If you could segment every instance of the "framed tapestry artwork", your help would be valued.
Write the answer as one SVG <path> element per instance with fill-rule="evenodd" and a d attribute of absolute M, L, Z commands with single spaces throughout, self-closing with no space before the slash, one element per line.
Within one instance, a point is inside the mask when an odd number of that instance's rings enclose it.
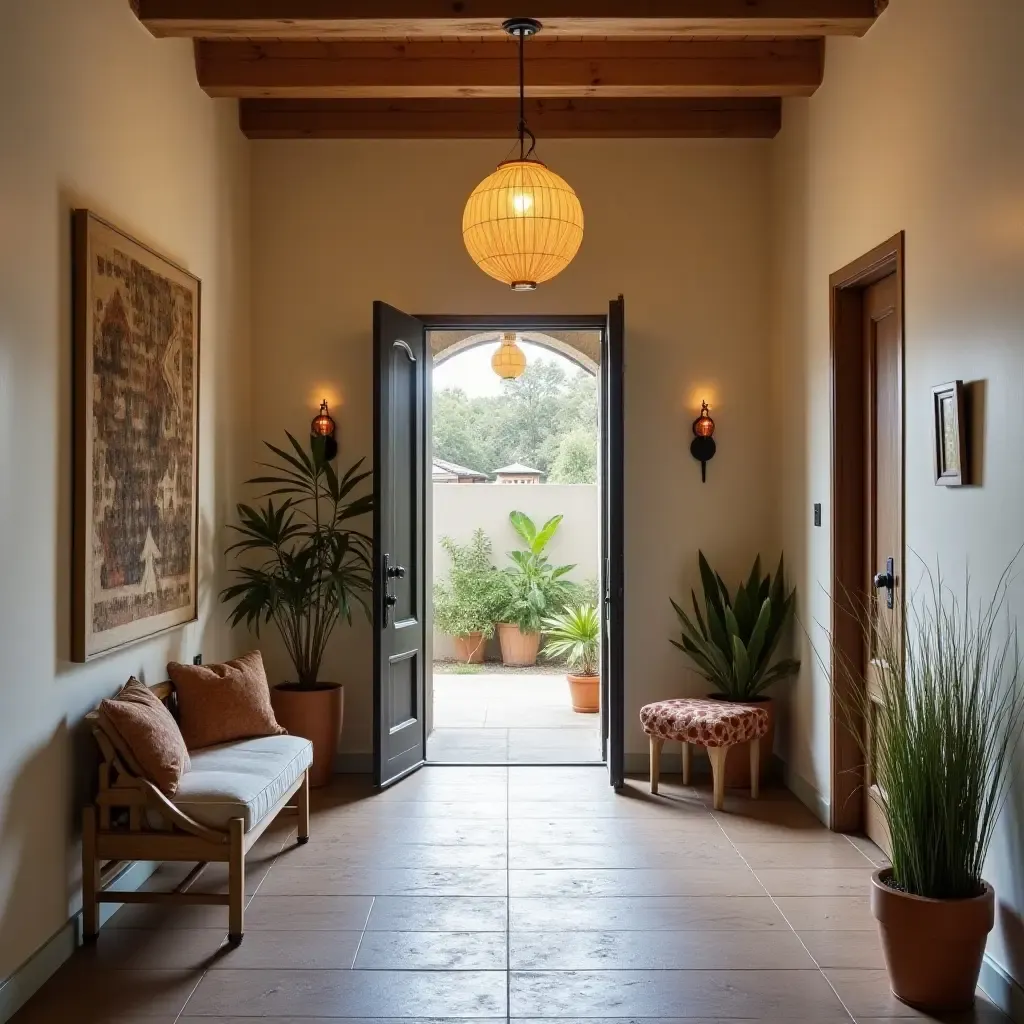
<path fill-rule="evenodd" d="M 82 662 L 198 618 L 198 396 L 200 280 L 85 209 L 73 214 L 74 478 L 72 658 Z"/>
<path fill-rule="evenodd" d="M 967 439 L 963 381 L 957 380 L 933 388 L 934 444 L 936 485 L 957 486 L 969 483 Z"/>

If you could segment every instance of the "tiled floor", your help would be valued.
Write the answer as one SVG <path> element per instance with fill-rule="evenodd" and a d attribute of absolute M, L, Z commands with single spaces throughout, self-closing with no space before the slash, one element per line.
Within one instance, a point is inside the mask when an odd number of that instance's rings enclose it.
<path fill-rule="evenodd" d="M 427 758 L 432 762 L 547 764 L 601 760 L 600 715 L 573 713 L 565 675 L 548 672 L 504 674 L 484 672 L 467 675 L 435 673 L 433 677 L 433 730 L 427 740 Z"/>
<path fill-rule="evenodd" d="M 105 927 L 96 947 L 79 952 L 16 1019 L 19 1024 L 62 1022 L 129 1024 L 253 1024 L 264 1017 L 293 1024 L 339 1020 L 523 1020 L 563 1024 L 598 1019 L 607 1024 L 647 1021 L 707 1024 L 755 1020 L 874 1024 L 921 1017 L 890 995 L 865 895 L 874 849 L 828 833 L 788 794 L 769 791 L 758 804 L 730 794 L 725 813 L 711 813 L 707 792 L 664 783 L 657 798 L 639 780 L 615 796 L 600 768 L 434 768 L 425 769 L 379 796 L 352 779 L 317 795 L 311 843 L 298 848 L 287 825 L 262 840 L 250 859 L 245 941 L 237 950 L 225 947 L 225 909 L 126 907 Z M 985 1003 L 961 1021 L 1006 1021 Z M 177 873 L 164 869 L 152 884 L 166 884 Z M 222 885 L 222 871 L 199 883 Z"/>

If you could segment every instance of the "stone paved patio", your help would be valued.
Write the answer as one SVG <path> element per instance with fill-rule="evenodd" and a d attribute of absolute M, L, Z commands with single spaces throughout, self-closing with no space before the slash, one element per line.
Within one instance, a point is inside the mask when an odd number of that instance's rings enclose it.
<path fill-rule="evenodd" d="M 435 673 L 433 679 L 433 731 L 427 741 L 427 759 L 433 761 L 487 763 L 551 764 L 601 760 L 600 714 L 576 714 L 571 707 L 567 682 L 563 674 L 498 674 L 485 672 L 463 675 Z"/>

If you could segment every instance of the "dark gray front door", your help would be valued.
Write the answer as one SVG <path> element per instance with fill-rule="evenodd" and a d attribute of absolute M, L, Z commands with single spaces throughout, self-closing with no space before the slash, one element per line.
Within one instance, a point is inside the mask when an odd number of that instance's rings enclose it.
<path fill-rule="evenodd" d="M 603 384 L 603 439 L 602 467 L 605 472 L 603 494 L 605 505 L 602 537 L 604 545 L 604 585 L 605 613 L 602 654 L 607 759 L 610 784 L 618 789 L 624 783 L 624 593 L 625 589 L 624 538 L 624 299 L 620 296 L 610 302 L 602 364 Z"/>
<path fill-rule="evenodd" d="M 426 332 L 422 322 L 381 302 L 374 302 L 375 410 L 375 458 L 374 555 L 376 570 L 374 601 L 375 655 L 374 702 L 375 732 L 375 775 L 378 786 L 386 786 L 421 766 L 425 758 L 425 599 L 424 527 L 426 467 L 425 400 L 427 351 Z"/>

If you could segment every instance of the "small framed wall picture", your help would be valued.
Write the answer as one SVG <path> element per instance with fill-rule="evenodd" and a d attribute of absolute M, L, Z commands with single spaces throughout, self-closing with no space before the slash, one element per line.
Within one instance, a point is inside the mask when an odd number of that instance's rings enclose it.
<path fill-rule="evenodd" d="M 956 380 L 933 388 L 934 447 L 935 481 L 938 486 L 959 486 L 969 483 L 965 408 L 963 380 Z"/>

